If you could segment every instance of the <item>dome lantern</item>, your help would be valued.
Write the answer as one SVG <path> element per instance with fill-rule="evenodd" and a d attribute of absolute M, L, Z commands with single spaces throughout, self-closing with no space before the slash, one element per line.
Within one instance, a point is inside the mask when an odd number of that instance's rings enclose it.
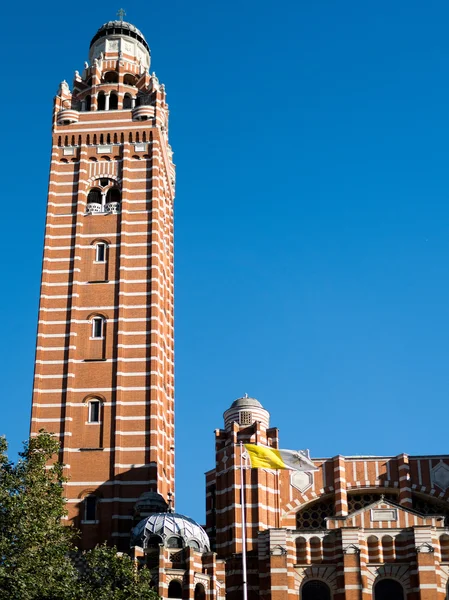
<path fill-rule="evenodd" d="M 248 427 L 258 420 L 267 429 L 269 426 L 269 415 L 268 411 L 264 409 L 260 402 L 256 399 L 248 396 L 246 393 L 243 397 L 236 399 L 224 413 L 225 429 L 229 431 L 232 427 L 232 423 L 236 423 L 242 427 Z"/>
<path fill-rule="evenodd" d="M 150 66 L 150 48 L 142 32 L 132 24 L 122 20 L 115 20 L 104 23 L 99 29 L 92 39 L 89 52 L 89 61 L 92 63 L 95 59 L 110 58 L 128 57 L 141 64 L 143 70 L 148 70 Z"/>

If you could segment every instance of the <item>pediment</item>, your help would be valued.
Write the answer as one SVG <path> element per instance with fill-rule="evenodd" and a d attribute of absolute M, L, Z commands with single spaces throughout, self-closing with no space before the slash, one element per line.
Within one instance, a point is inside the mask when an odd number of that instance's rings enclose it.
<path fill-rule="evenodd" d="M 327 519 L 327 525 L 329 529 L 337 529 L 343 527 L 380 528 L 401 528 L 417 526 L 437 526 L 442 525 L 444 521 L 444 517 L 436 515 L 426 516 L 416 511 L 382 498 L 344 517 L 331 517 Z"/>

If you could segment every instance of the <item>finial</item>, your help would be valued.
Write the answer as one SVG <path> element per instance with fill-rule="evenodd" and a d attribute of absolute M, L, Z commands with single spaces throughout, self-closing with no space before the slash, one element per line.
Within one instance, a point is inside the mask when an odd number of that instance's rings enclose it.
<path fill-rule="evenodd" d="M 246 398 L 250 397 L 248 395 L 248 393 L 245 393 L 244 397 Z"/>
<path fill-rule="evenodd" d="M 124 9 L 122 8 L 120 8 L 117 13 L 117 17 L 118 16 L 120 21 L 123 22 L 123 17 L 126 16 L 126 13 Z"/>

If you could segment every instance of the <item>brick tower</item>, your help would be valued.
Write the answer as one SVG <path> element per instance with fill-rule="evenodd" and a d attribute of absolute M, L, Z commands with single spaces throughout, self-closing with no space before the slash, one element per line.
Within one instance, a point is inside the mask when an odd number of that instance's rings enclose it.
<path fill-rule="evenodd" d="M 70 478 L 65 493 L 68 499 L 69 517 L 82 530 L 82 544 L 85 548 L 105 539 L 128 548 L 130 528 L 144 510 L 159 508 L 174 490 L 174 357 L 173 314 L 173 209 L 175 172 L 168 137 L 168 111 L 164 87 L 150 71 L 150 49 L 141 31 L 123 20 L 108 22 L 100 28 L 90 43 L 89 60 L 81 74 L 76 70 L 72 92 L 63 80 L 54 101 L 51 160 L 40 301 L 32 411 L 31 435 L 43 428 L 60 436 L 62 458 Z"/>

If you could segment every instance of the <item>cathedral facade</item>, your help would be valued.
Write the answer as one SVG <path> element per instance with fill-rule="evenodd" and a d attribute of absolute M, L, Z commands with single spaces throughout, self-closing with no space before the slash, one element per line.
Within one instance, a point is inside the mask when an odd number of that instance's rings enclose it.
<path fill-rule="evenodd" d="M 242 442 L 279 448 L 279 430 L 270 426 L 270 415 L 255 398 L 238 398 L 224 413 L 224 425 L 215 432 L 215 467 L 206 474 L 206 526 L 174 511 L 174 415 L 173 218 L 175 170 L 168 134 L 168 106 L 164 87 L 150 70 L 150 49 L 142 32 L 122 19 L 105 23 L 92 38 L 88 61 L 81 72 L 76 71 L 72 86 L 63 80 L 54 101 L 51 158 L 32 409 L 31 436 L 43 428 L 58 435 L 67 478 L 68 521 L 81 529 L 81 546 L 86 549 L 106 540 L 151 569 L 154 587 L 162 598 L 223 599 L 382 600 L 447 600 L 449 573 L 449 456 L 364 456 L 312 458 L 318 470 L 309 472 L 247 468 Z M 243 522 L 246 534 L 246 559 L 243 563 Z"/>

